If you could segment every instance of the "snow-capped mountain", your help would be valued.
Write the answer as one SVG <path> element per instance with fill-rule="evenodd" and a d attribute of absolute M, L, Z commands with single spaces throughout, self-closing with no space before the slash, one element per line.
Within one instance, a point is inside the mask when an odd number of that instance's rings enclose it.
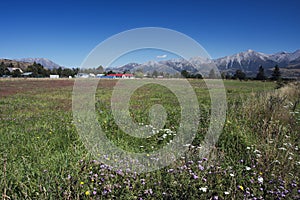
<path fill-rule="evenodd" d="M 149 61 L 145 63 L 141 64 L 136 63 L 132 63 L 113 69 L 114 70 L 124 71 L 127 70 L 134 72 L 141 69 L 145 73 L 151 73 L 155 70 L 161 72 L 172 74 L 179 73 L 183 70 L 186 70 L 191 73 L 203 72 L 203 71 L 207 72 L 212 66 L 216 66 L 221 71 L 229 72 L 233 72 L 239 69 L 243 70 L 246 74 L 251 75 L 256 75 L 259 66 L 263 66 L 266 70 L 266 72 L 270 72 L 275 65 L 279 65 L 280 68 L 292 69 L 300 69 L 300 49 L 292 53 L 285 52 L 281 52 L 273 54 L 267 54 L 259 52 L 252 50 L 246 50 L 248 51 L 238 53 L 233 55 L 220 58 L 212 60 L 200 57 L 194 57 L 187 60 L 181 58 L 177 59 L 166 60 L 157 62 L 155 61 Z"/>
<path fill-rule="evenodd" d="M 27 62 L 31 63 L 35 62 L 40 64 L 44 66 L 46 68 L 50 69 L 57 68 L 61 67 L 61 66 L 48 59 L 44 58 L 23 58 L 21 59 L 14 59 L 17 61 Z"/>
<path fill-rule="evenodd" d="M 273 67 L 277 64 L 275 60 L 272 59 L 269 55 L 251 50 L 247 50 L 247 51 L 235 54 L 231 56 L 228 56 L 214 60 L 215 64 L 217 65 L 220 70 L 237 69 L 242 69 L 245 71 L 251 71 L 255 70 L 256 71 L 260 65 L 261 65 L 267 68 Z"/>

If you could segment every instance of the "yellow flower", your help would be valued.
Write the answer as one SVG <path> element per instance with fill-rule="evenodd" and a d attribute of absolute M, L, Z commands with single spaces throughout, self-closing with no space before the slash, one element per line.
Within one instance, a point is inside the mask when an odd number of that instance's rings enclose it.
<path fill-rule="evenodd" d="M 80 182 L 80 185 L 83 185 L 84 183 L 85 182 Z"/>
<path fill-rule="evenodd" d="M 264 173 L 260 172 L 259 171 L 259 175 L 262 175 Z"/>
<path fill-rule="evenodd" d="M 86 196 L 90 195 L 90 191 L 86 191 L 85 194 Z"/>
<path fill-rule="evenodd" d="M 238 186 L 243 192 L 244 190 L 243 186 Z"/>

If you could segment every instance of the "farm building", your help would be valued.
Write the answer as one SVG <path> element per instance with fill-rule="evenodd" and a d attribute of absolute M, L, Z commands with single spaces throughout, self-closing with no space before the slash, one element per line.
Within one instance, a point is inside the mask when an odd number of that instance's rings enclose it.
<path fill-rule="evenodd" d="M 134 75 L 132 74 L 108 74 L 107 77 L 110 78 L 121 78 L 125 79 L 134 78 Z"/>
<path fill-rule="evenodd" d="M 50 78 L 59 78 L 59 75 L 50 75 Z"/>
<path fill-rule="evenodd" d="M 23 72 L 21 68 L 10 67 L 6 68 L 8 69 L 10 73 L 11 73 L 16 70 L 19 70 L 22 74 Z"/>

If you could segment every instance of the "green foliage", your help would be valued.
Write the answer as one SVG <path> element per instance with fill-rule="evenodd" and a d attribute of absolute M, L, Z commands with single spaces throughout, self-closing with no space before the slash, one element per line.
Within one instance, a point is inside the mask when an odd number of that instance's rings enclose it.
<path fill-rule="evenodd" d="M 8 70 L 6 65 L 2 62 L 1 61 L 0 68 L 0 77 L 7 75 L 11 75 L 10 74 L 9 70 Z"/>
<path fill-rule="evenodd" d="M 32 72 L 31 77 L 38 77 L 36 78 L 43 77 L 49 77 L 50 73 L 50 71 L 49 70 L 44 68 L 42 65 L 35 62 L 34 61 L 33 65 L 28 66 L 28 69 L 27 67 L 26 72 Z"/>
<path fill-rule="evenodd" d="M 188 78 L 201 79 L 203 78 L 201 74 L 197 73 L 189 73 L 188 71 L 184 70 L 181 71 L 181 76 L 185 78 Z"/>
<path fill-rule="evenodd" d="M 157 78 L 159 74 L 158 73 L 155 69 L 152 73 L 152 77 L 155 78 Z"/>
<path fill-rule="evenodd" d="M 241 70 L 236 70 L 235 75 L 234 73 L 233 79 L 245 80 L 246 78 L 246 74 Z"/>
<path fill-rule="evenodd" d="M 266 77 L 264 72 L 264 68 L 261 66 L 260 65 L 259 70 L 256 76 L 256 80 L 266 80 Z"/>
<path fill-rule="evenodd" d="M 21 77 L 21 73 L 22 74 L 20 70 L 18 69 L 14 70 L 12 73 L 12 77 Z"/>
<path fill-rule="evenodd" d="M 274 68 L 274 70 L 273 70 L 271 79 L 277 81 L 281 80 L 281 73 L 278 65 L 277 64 Z"/>
<path fill-rule="evenodd" d="M 182 70 L 181 73 L 182 77 L 186 78 L 189 77 L 189 72 L 185 71 L 187 70 Z"/>

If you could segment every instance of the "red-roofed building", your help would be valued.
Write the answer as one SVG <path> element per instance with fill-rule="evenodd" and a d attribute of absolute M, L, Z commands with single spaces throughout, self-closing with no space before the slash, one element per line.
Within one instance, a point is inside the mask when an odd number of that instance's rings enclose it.
<path fill-rule="evenodd" d="M 134 75 L 132 74 L 109 74 L 106 76 L 113 78 L 122 78 L 124 79 L 129 78 L 134 78 Z"/>

